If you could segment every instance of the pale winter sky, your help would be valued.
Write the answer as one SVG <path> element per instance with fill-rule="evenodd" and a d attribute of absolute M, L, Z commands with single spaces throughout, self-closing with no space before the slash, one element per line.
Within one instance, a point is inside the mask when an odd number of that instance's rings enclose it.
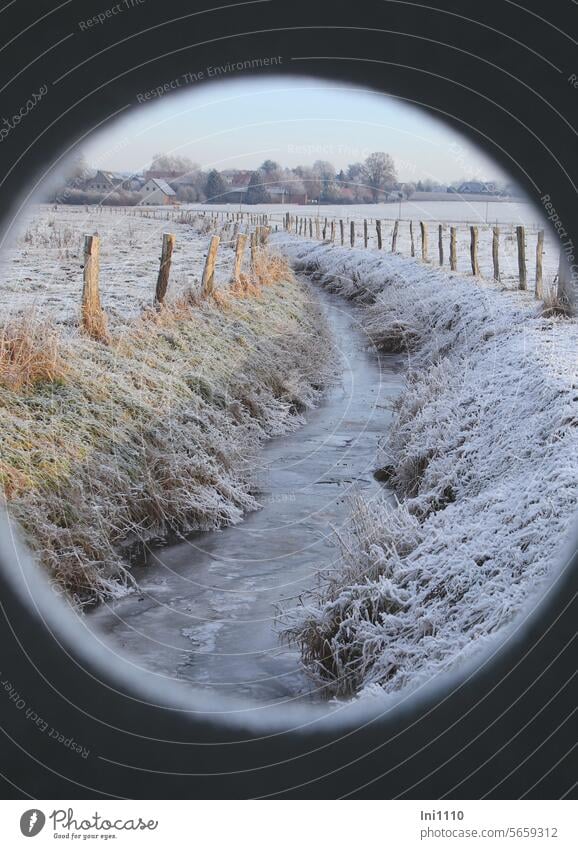
<path fill-rule="evenodd" d="M 326 158 L 339 168 L 364 159 L 371 151 L 381 150 L 391 154 L 395 160 L 399 179 L 407 182 L 427 178 L 447 182 L 464 177 L 483 179 L 502 179 L 506 176 L 493 161 L 429 112 L 389 96 L 315 79 L 278 77 L 245 78 L 208 84 L 199 82 L 177 88 L 175 93 L 153 98 L 142 106 L 136 101 L 115 123 L 83 144 L 82 149 L 89 163 L 95 167 L 138 171 L 147 166 L 155 152 L 185 155 L 205 169 L 254 168 L 268 158 L 290 167 Z"/>

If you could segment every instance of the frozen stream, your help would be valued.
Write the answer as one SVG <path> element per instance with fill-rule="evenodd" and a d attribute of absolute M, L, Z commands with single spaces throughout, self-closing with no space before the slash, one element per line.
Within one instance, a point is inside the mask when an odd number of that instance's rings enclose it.
<path fill-rule="evenodd" d="M 86 617 L 87 624 L 120 654 L 130 654 L 132 662 L 164 677 L 172 677 L 216 694 L 244 696 L 262 704 L 316 698 L 311 683 L 300 667 L 298 650 L 280 643 L 275 626 L 276 606 L 316 585 L 319 571 L 330 569 L 339 553 L 332 527 L 342 527 L 348 514 L 348 496 L 358 490 L 370 495 L 385 491 L 373 477 L 378 439 L 384 434 L 391 420 L 390 403 L 400 390 L 402 382 L 402 358 L 366 350 L 367 342 L 355 308 L 340 298 L 316 291 L 330 322 L 341 365 L 341 376 L 319 407 L 308 414 L 306 424 L 293 433 L 267 442 L 259 456 L 260 510 L 246 516 L 241 524 L 216 532 L 193 534 L 185 541 L 152 550 L 146 565 L 133 569 L 141 591 L 97 609 Z"/>

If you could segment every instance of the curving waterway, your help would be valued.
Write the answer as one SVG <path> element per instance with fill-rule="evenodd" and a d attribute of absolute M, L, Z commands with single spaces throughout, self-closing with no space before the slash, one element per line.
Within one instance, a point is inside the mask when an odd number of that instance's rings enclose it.
<path fill-rule="evenodd" d="M 318 408 L 308 413 L 306 424 L 293 433 L 268 441 L 259 455 L 258 482 L 262 509 L 246 516 L 242 523 L 222 530 L 190 535 L 187 540 L 151 550 L 146 563 L 133 569 L 140 590 L 117 601 L 100 606 L 86 616 L 86 624 L 120 654 L 129 655 L 134 665 L 190 684 L 207 692 L 245 697 L 262 704 L 321 699 L 301 667 L 298 650 L 279 641 L 276 610 L 293 606 L 299 594 L 316 586 L 321 573 L 333 567 L 340 552 L 333 528 L 343 527 L 347 520 L 349 496 L 358 491 L 370 496 L 384 493 L 384 486 L 373 478 L 378 442 L 391 423 L 391 402 L 401 389 L 403 360 L 399 356 L 379 354 L 369 346 L 358 311 L 345 300 L 315 289 L 311 296 L 319 299 L 332 331 L 339 364 L 338 378 Z"/>

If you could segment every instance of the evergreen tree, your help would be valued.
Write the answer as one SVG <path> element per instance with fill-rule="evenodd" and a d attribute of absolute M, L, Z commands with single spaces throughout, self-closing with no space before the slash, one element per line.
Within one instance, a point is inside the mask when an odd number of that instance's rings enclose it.
<path fill-rule="evenodd" d="M 209 172 L 207 180 L 206 192 L 207 202 L 213 202 L 217 203 L 225 201 L 225 196 L 229 189 L 220 173 L 215 168 Z"/>

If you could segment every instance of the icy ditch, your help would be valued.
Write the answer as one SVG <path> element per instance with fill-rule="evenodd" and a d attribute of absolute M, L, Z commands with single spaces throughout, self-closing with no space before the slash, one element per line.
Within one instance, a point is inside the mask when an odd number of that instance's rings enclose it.
<path fill-rule="evenodd" d="M 112 334 L 110 345 L 101 345 L 78 333 L 61 335 L 62 354 L 67 367 L 63 378 L 16 390 L 0 384 L 3 425 L 0 441 L 0 474 L 9 513 L 18 523 L 53 580 L 79 603 L 121 595 L 132 582 L 126 559 L 132 547 L 172 531 L 209 530 L 239 522 L 244 513 L 259 507 L 254 495 L 253 466 L 256 452 L 264 440 L 302 425 L 304 411 L 316 403 L 328 375 L 326 326 L 306 287 L 293 278 L 288 267 L 281 276 L 279 261 L 272 264 L 280 278 L 274 284 L 251 287 L 252 294 L 234 293 L 194 303 L 178 301 L 159 312 L 151 310 Z"/>
<path fill-rule="evenodd" d="M 341 565 L 317 593 L 310 593 L 292 616 L 289 635 L 301 646 L 303 659 L 315 679 L 335 694 L 393 692 L 403 687 L 415 687 L 462 662 L 503 634 L 520 611 L 538 598 L 564 556 L 578 501 L 578 383 L 577 378 L 578 322 L 540 315 L 539 306 L 530 295 L 501 291 L 490 284 L 453 275 L 401 257 L 307 242 L 280 233 L 274 240 L 297 270 L 306 271 L 324 287 L 365 307 L 367 332 L 379 348 L 408 351 L 409 371 L 393 424 L 376 461 L 400 498 L 394 508 L 384 499 L 359 500 L 352 505 L 350 533 L 344 538 Z"/>

